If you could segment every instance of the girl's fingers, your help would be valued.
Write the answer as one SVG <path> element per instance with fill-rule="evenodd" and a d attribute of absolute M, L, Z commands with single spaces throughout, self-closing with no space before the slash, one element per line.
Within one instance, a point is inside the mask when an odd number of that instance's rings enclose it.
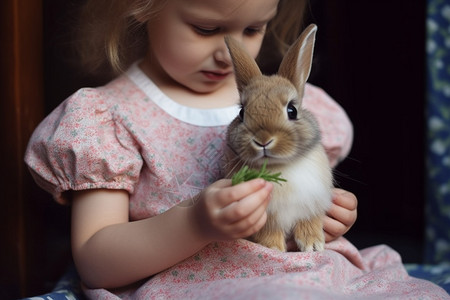
<path fill-rule="evenodd" d="M 231 180 L 221 180 L 213 184 L 211 187 L 217 187 L 219 190 L 211 190 L 208 192 L 216 192 L 215 198 L 219 207 L 223 208 L 252 194 L 266 186 L 267 182 L 260 178 L 247 181 L 234 186 L 231 186 Z"/>
<path fill-rule="evenodd" d="M 350 226 L 353 225 L 356 220 L 356 211 L 352 210 L 349 210 L 343 207 L 337 205 L 333 203 L 330 208 L 327 212 L 327 216 L 332 218 L 346 226 Z"/>
<path fill-rule="evenodd" d="M 224 226 L 224 230 L 230 238 L 236 239 L 239 238 L 245 238 L 255 233 L 261 229 L 265 223 L 267 219 L 267 215 L 264 207 L 259 207 L 255 212 L 243 219 L 235 223 Z"/>
<path fill-rule="evenodd" d="M 325 238 L 325 242 L 327 243 L 332 241 L 336 239 L 336 237 L 331 235 L 325 231 L 324 232 Z"/>
<path fill-rule="evenodd" d="M 351 227 L 355 223 L 357 216 L 357 199 L 354 194 L 341 189 L 334 189 L 333 194 L 333 202 L 331 206 L 323 220 L 325 237 L 326 242 L 331 241 L 345 234 Z"/>
<path fill-rule="evenodd" d="M 323 219 L 323 224 L 326 241 L 327 242 L 331 241 L 340 236 L 344 235 L 347 231 L 349 227 L 334 219 L 327 216 Z"/>
<path fill-rule="evenodd" d="M 238 201 L 234 201 L 227 206 L 222 209 L 220 213 L 220 218 L 222 222 L 228 224 L 232 224 L 248 218 L 252 215 L 256 213 L 260 215 L 264 212 L 267 206 L 270 195 L 273 185 L 270 183 L 264 182 L 264 185 L 258 190 L 246 196 Z"/>
<path fill-rule="evenodd" d="M 240 219 L 236 222 L 229 225 L 229 229 L 233 232 L 238 235 L 239 238 L 247 237 L 256 232 L 260 230 L 265 223 L 267 219 L 266 208 L 269 201 L 267 196 L 267 200 L 260 205 L 248 215 L 244 218 Z"/>
<path fill-rule="evenodd" d="M 235 237 L 238 238 L 246 238 L 256 233 L 257 232 L 263 227 L 267 220 L 267 215 L 264 209 L 263 213 L 252 226 L 246 227 L 243 231 L 239 231 L 237 236 Z"/>
<path fill-rule="evenodd" d="M 352 211 L 352 210 L 356 210 L 357 206 L 357 202 L 358 202 L 356 197 L 354 194 L 347 191 L 341 189 L 335 188 L 333 192 L 333 202 L 337 205 Z"/>

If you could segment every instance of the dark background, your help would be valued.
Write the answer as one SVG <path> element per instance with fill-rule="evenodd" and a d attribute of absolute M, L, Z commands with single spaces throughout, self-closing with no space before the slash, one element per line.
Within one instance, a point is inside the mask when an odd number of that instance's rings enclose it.
<path fill-rule="evenodd" d="M 359 201 L 357 222 L 346 236 L 359 248 L 380 244 L 387 244 L 400 252 L 405 262 L 422 262 L 424 223 L 424 166 L 425 44 L 425 0 L 383 0 L 375 1 L 353 0 L 312 1 L 309 6 L 306 25 L 313 21 L 318 27 L 314 64 L 310 82 L 324 88 L 347 112 L 354 125 L 354 144 L 350 155 L 336 170 L 336 180 L 339 186 L 356 194 Z M 44 15 L 45 115 L 81 86 L 94 86 L 102 83 L 82 75 L 76 67 L 70 42 L 70 31 L 75 22 L 75 12 L 81 0 L 45 0 L 44 5 Z M 37 196 L 46 215 L 45 234 L 42 244 L 47 250 L 43 258 L 41 274 L 45 279 L 44 291 L 48 291 L 64 270 L 70 258 L 69 233 L 69 208 L 55 204 L 45 192 L 39 191 Z"/>
<path fill-rule="evenodd" d="M 310 81 L 321 86 L 344 107 L 353 123 L 355 132 L 353 148 L 348 158 L 338 167 L 336 177 L 341 186 L 355 193 L 359 201 L 357 222 L 347 236 L 359 248 L 377 244 L 386 243 L 401 253 L 405 262 L 417 262 L 422 260 L 424 227 L 424 170 L 425 44 L 425 23 L 426 1 L 313 1 L 310 19 L 319 25 L 315 71 Z"/>

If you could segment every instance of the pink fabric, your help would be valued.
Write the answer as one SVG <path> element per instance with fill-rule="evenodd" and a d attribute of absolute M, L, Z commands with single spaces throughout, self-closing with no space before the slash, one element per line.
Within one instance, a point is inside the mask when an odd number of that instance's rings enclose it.
<path fill-rule="evenodd" d="M 322 142 L 325 147 L 327 153 L 330 161 L 330 165 L 334 167 L 343 159 L 347 156 L 351 149 L 353 138 L 353 128 L 344 110 L 327 94 L 320 88 L 307 84 L 305 88 L 305 94 L 303 100 L 303 107 L 312 112 L 318 120 L 322 135 Z"/>
<path fill-rule="evenodd" d="M 439 287 L 429 282 L 409 277 L 402 265 L 399 255 L 387 246 L 378 246 L 359 251 L 345 239 L 342 238 L 326 245 L 326 250 L 322 252 L 306 253 L 295 252 L 283 253 L 243 240 L 211 244 L 192 257 L 153 277 L 138 288 L 115 294 L 102 290 L 87 290 L 87 295 L 93 299 L 264 299 L 433 299 L 448 299 L 447 293 Z"/>
<path fill-rule="evenodd" d="M 204 110 L 182 107 L 168 98 L 134 65 L 127 73 L 104 87 L 93 89 L 81 89 L 55 109 L 36 129 L 29 143 L 25 159 L 36 181 L 61 203 L 66 203 L 64 191 L 102 188 L 127 190 L 130 194 L 130 219 L 135 220 L 157 215 L 182 201 L 195 195 L 203 188 L 221 177 L 221 161 L 227 124 L 238 114 L 239 106 L 214 110 Z M 383 245 L 358 252 L 345 238 L 327 245 L 327 251 L 316 253 L 282 253 L 242 240 L 226 243 L 213 243 L 194 256 L 155 276 L 141 286 L 118 294 L 123 298 L 156 299 L 180 298 L 187 299 L 224 298 L 231 299 L 297 297 L 315 299 L 365 296 L 382 297 L 441 299 L 446 296 L 445 292 L 431 283 L 408 277 L 396 252 Z M 320 89 L 308 84 L 305 93 L 304 105 L 317 116 L 322 132 L 323 143 L 333 166 L 347 155 L 352 141 L 352 126 L 342 108 Z M 105 290 L 85 290 L 89 298 L 118 299 L 115 294 Z"/>

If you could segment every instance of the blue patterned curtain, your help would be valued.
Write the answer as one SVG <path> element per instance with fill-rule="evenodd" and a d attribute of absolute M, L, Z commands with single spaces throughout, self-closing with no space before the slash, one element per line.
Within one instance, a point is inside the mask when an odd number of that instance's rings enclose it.
<path fill-rule="evenodd" d="M 427 202 L 426 213 L 426 263 L 434 264 L 445 262 L 450 262 L 450 0 L 428 0 L 427 23 L 427 135 L 426 161 L 427 167 L 426 182 Z"/>

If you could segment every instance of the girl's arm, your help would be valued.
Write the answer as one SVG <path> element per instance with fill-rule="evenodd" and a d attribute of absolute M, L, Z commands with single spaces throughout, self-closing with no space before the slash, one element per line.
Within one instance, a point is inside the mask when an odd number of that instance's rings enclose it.
<path fill-rule="evenodd" d="M 176 206 L 166 212 L 154 217 L 132 222 L 128 221 L 129 197 L 128 192 L 121 190 L 88 190 L 74 193 L 72 212 L 72 249 L 75 262 L 83 282 L 90 288 L 114 288 L 127 285 L 155 274 L 191 256 L 212 241 L 242 238 L 253 234 L 263 226 L 267 217 L 265 211 L 272 188 L 271 184 L 259 179 L 231 187 L 230 180 L 220 180 L 204 190 L 199 196 L 196 203 L 188 207 Z"/>

